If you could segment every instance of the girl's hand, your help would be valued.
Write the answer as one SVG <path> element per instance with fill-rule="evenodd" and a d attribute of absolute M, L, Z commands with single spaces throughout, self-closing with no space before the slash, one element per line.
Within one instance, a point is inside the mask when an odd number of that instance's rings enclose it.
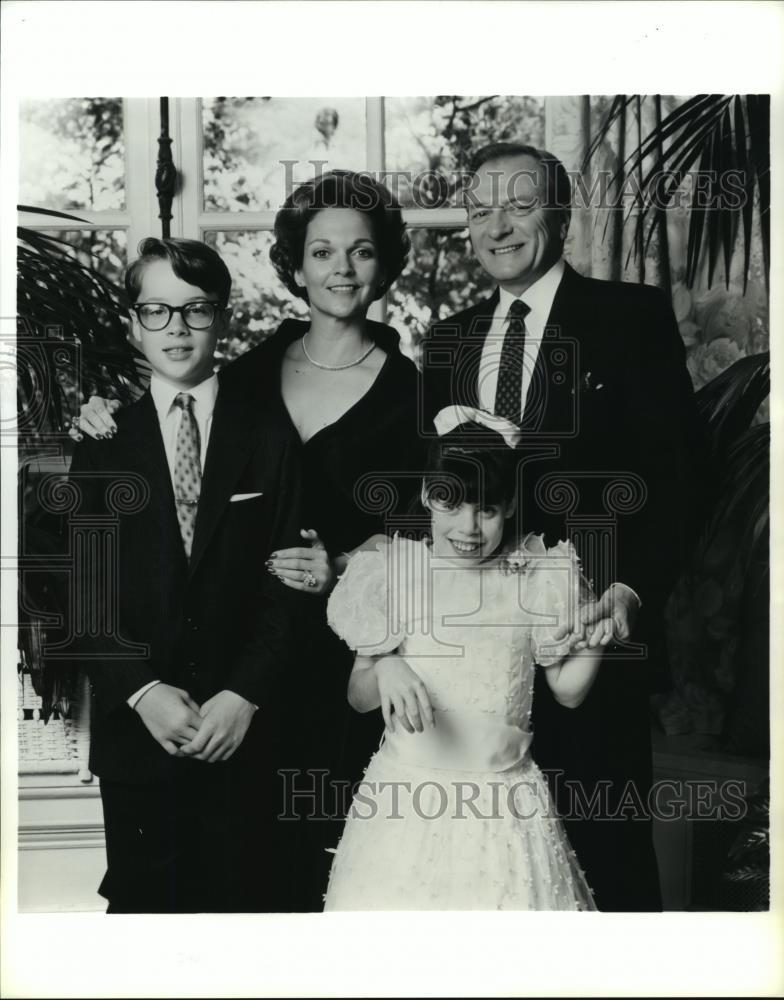
<path fill-rule="evenodd" d="M 582 626 L 579 631 L 569 633 L 568 637 L 570 653 L 588 648 L 603 647 L 608 645 L 612 640 L 614 636 L 615 623 L 613 618 L 603 618 L 596 621 L 592 621 Z"/>
<path fill-rule="evenodd" d="M 606 646 L 612 641 L 623 641 L 631 635 L 640 606 L 638 596 L 626 586 L 617 583 L 611 585 L 598 600 L 589 601 L 580 607 L 578 622 L 571 627 L 571 631 L 575 632 L 582 628 L 586 638 L 586 645 L 578 648 Z M 564 625 L 555 634 L 554 639 L 557 641 L 566 637 L 570 630 L 570 626 Z"/>
<path fill-rule="evenodd" d="M 334 587 L 337 577 L 335 568 L 316 530 L 303 530 L 299 533 L 310 542 L 310 548 L 296 547 L 278 550 L 272 554 L 266 565 L 269 572 L 278 577 L 286 586 L 316 595 L 328 594 Z"/>
<path fill-rule="evenodd" d="M 565 659 L 577 652 L 598 646 L 606 646 L 613 638 L 613 620 L 608 617 L 599 621 L 583 625 L 574 622 L 571 628 L 562 627 L 555 632 L 553 636 L 542 649 L 548 655 L 553 654 Z"/>
<path fill-rule="evenodd" d="M 112 437 L 117 432 L 117 426 L 112 416 L 121 406 L 120 401 L 107 399 L 97 396 L 91 396 L 87 402 L 81 406 L 79 416 L 74 419 L 69 430 L 69 436 L 77 441 L 81 441 L 85 434 L 94 439 L 103 439 Z"/>
<path fill-rule="evenodd" d="M 381 708 L 386 727 L 392 733 L 394 729 L 393 712 L 408 733 L 424 731 L 423 718 L 431 728 L 435 726 L 433 711 L 427 690 L 423 682 L 402 657 L 396 656 L 386 656 L 378 659 L 373 665 L 381 701 Z"/>

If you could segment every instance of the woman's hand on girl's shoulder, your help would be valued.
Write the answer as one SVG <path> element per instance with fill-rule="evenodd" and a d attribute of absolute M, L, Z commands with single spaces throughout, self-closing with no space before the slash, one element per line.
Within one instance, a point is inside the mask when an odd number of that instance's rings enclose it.
<path fill-rule="evenodd" d="M 117 430 L 117 426 L 112 415 L 121 408 L 121 404 L 118 400 L 108 399 L 95 395 L 90 397 L 87 403 L 82 404 L 79 416 L 74 419 L 69 430 L 69 436 L 76 441 L 81 441 L 86 433 L 90 438 L 102 440 L 113 437 Z"/>

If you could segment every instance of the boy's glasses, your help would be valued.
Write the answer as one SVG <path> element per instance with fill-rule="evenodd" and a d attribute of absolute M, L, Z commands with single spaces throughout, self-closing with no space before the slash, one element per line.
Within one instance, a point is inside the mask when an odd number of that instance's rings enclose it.
<path fill-rule="evenodd" d="M 132 306 L 142 327 L 151 332 L 159 332 L 165 329 L 171 321 L 173 314 L 180 313 L 186 326 L 192 330 L 206 330 L 213 324 L 220 305 L 209 301 L 195 301 L 180 307 L 173 307 L 167 304 L 151 302 Z"/>

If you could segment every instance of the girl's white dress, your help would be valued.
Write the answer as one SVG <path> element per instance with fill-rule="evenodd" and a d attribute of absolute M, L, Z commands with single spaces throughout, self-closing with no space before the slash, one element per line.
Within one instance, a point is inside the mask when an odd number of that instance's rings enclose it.
<path fill-rule="evenodd" d="M 401 539 L 355 555 L 327 603 L 330 626 L 360 655 L 397 651 L 425 683 L 435 714 L 435 728 L 409 735 L 398 722 L 384 737 L 359 786 L 331 870 L 325 910 L 489 910 L 594 910 L 591 892 L 554 810 L 545 779 L 530 756 L 530 720 L 535 664 L 556 665 L 567 650 L 552 643 L 552 635 L 577 598 L 579 568 L 573 547 L 565 542 L 547 551 L 537 536 L 528 536 L 519 552 L 517 572 L 510 574 L 501 560 L 469 569 L 432 556 L 428 544 Z"/>

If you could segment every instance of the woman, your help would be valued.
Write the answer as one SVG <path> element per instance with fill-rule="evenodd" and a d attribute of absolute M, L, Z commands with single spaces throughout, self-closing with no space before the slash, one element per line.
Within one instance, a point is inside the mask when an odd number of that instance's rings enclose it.
<path fill-rule="evenodd" d="M 275 218 L 275 239 L 270 255 L 277 272 L 290 291 L 310 304 L 311 321 L 285 320 L 271 338 L 227 367 L 221 375 L 222 392 L 248 393 L 276 417 L 292 423 L 301 440 L 304 522 L 303 538 L 310 544 L 272 554 L 267 568 L 286 585 L 313 596 L 304 604 L 302 672 L 290 680 L 278 703 L 292 706 L 288 745 L 281 748 L 281 811 L 295 809 L 304 817 L 327 813 L 335 822 L 314 821 L 306 824 L 312 868 L 299 874 L 305 909 L 320 909 L 331 857 L 325 849 L 336 845 L 342 818 L 352 799 L 347 786 L 357 778 L 381 735 L 381 714 L 352 718 L 344 693 L 354 657 L 326 624 L 326 597 L 345 564 L 345 555 L 375 534 L 394 528 L 394 515 L 403 515 L 418 487 L 417 475 L 424 451 L 418 425 L 419 376 L 413 363 L 399 352 L 399 335 L 392 327 L 366 319 L 369 306 L 386 292 L 402 271 L 410 246 L 399 205 L 389 191 L 366 175 L 335 170 L 295 189 Z M 90 433 L 112 432 L 113 421 L 104 401 L 92 398 L 82 409 L 80 427 Z"/>
<path fill-rule="evenodd" d="M 310 304 L 311 322 L 286 320 L 266 343 L 237 361 L 227 373 L 227 384 L 261 386 L 265 402 L 291 420 L 303 444 L 305 507 L 319 533 L 317 544 L 277 555 L 269 566 L 287 585 L 328 593 L 344 563 L 343 554 L 385 527 L 379 501 L 388 498 L 387 514 L 400 508 L 404 492 L 414 489 L 400 474 L 422 463 L 411 464 L 420 448 L 417 426 L 418 376 L 414 364 L 400 353 L 398 333 L 391 327 L 366 319 L 370 304 L 383 295 L 404 268 L 410 245 L 398 204 L 387 189 L 366 176 L 336 170 L 296 189 L 275 218 L 275 241 L 269 256 L 287 289 Z"/>
<path fill-rule="evenodd" d="M 326 625 L 326 599 L 345 563 L 345 554 L 391 526 L 388 519 L 405 512 L 416 489 L 416 478 L 405 475 L 421 468 L 423 451 L 417 425 L 419 377 L 414 364 L 399 351 L 399 336 L 392 327 L 366 319 L 371 303 L 382 296 L 404 268 L 410 246 L 399 207 L 387 189 L 363 175 L 336 170 L 296 189 L 275 218 L 275 242 L 269 254 L 278 274 L 290 291 L 310 304 L 310 321 L 285 320 L 270 339 L 235 362 L 225 373 L 224 391 L 251 392 L 294 426 L 302 442 L 304 536 L 311 544 L 273 554 L 267 567 L 287 585 L 314 594 L 306 630 L 309 663 L 300 678 L 293 714 L 309 721 L 286 753 L 292 770 L 310 772 L 292 777 L 288 789 L 314 789 L 313 807 L 308 797 L 297 799 L 303 816 L 312 807 L 333 817 L 334 822 L 311 822 L 307 828 L 315 847 L 312 908 L 320 908 L 331 858 L 351 796 L 348 791 L 379 740 L 383 726 L 379 713 L 362 717 L 351 712 L 344 693 L 354 657 Z"/>

